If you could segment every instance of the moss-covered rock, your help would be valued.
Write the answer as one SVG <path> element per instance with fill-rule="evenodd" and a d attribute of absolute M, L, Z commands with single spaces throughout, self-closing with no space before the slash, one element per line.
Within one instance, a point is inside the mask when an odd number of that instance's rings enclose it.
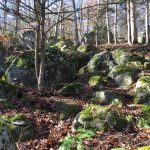
<path fill-rule="evenodd" d="M 60 83 L 66 83 L 71 82 L 76 78 L 78 70 L 85 65 L 86 65 L 89 60 L 88 56 L 79 52 L 72 52 L 74 51 L 68 52 L 63 52 L 55 46 L 52 46 L 45 50 L 46 56 L 45 72 L 44 76 L 45 78 L 45 87 L 50 87 Z M 24 53 L 19 56 L 11 55 L 7 60 L 7 73 L 5 74 L 7 79 L 10 83 L 20 83 L 25 86 L 36 86 L 37 82 L 35 74 L 34 61 L 34 53 L 32 52 L 25 52 L 25 55 Z"/>
<path fill-rule="evenodd" d="M 141 103 L 139 104 L 145 103 L 150 104 L 150 76 L 143 76 L 140 78 L 139 79 L 136 84 L 135 91 L 135 103 Z"/>
<path fill-rule="evenodd" d="M 111 128 L 117 131 L 121 131 L 125 129 L 126 128 L 128 123 L 124 116 L 120 113 L 119 112 L 117 108 L 105 107 L 104 107 L 97 105 L 89 105 L 82 111 L 79 114 L 75 119 L 73 125 L 74 128 L 79 128 L 77 127 L 81 126 L 88 129 L 94 129 L 104 131 L 106 131 Z"/>
<path fill-rule="evenodd" d="M 34 138 L 36 134 L 35 129 L 33 126 L 33 124 L 27 119 L 23 116 L 21 115 L 9 116 L 3 115 L 1 116 L 0 117 L 0 126 L 1 130 L 0 131 L 3 132 L 5 126 L 7 126 L 7 129 L 11 136 L 15 142 L 19 141 L 23 141 L 30 140 Z"/>
<path fill-rule="evenodd" d="M 82 53 L 87 54 L 91 56 L 92 56 L 98 52 L 98 48 L 96 46 L 92 45 L 82 45 L 78 47 L 77 51 L 81 52 Z"/>
<path fill-rule="evenodd" d="M 115 82 L 116 84 L 117 82 L 118 86 L 125 88 L 127 88 L 133 83 L 135 78 L 136 78 L 136 76 L 139 71 L 140 70 L 135 67 L 134 69 L 133 66 L 124 64 L 120 64 L 122 65 L 117 65 L 112 68 L 108 74 L 108 77 L 112 78 Z"/>
<path fill-rule="evenodd" d="M 34 51 L 28 51 L 30 52 L 26 52 L 19 56 L 20 57 L 13 55 L 9 55 L 11 56 L 7 57 L 6 62 L 9 67 L 15 58 L 16 59 L 13 65 L 21 69 L 25 69 L 34 68 Z"/>
<path fill-rule="evenodd" d="M 144 67 L 140 61 L 130 61 L 132 62 L 127 62 L 126 65 L 127 66 L 131 68 L 136 68 L 140 70 L 142 70 Z"/>
<path fill-rule="evenodd" d="M 122 64 L 126 63 L 130 61 L 141 61 L 139 62 L 144 63 L 145 59 L 144 58 L 139 56 L 140 55 L 133 54 L 130 52 L 124 49 L 118 49 L 114 50 L 112 55 L 114 59 L 117 64 Z"/>
<path fill-rule="evenodd" d="M 88 82 L 91 87 L 94 87 L 103 86 L 103 77 L 98 75 L 94 75 L 96 76 L 92 76 L 89 80 L 89 82 Z"/>
<path fill-rule="evenodd" d="M 94 92 L 93 97 L 91 100 L 92 103 L 99 103 L 106 104 L 110 104 L 115 100 L 122 101 L 123 103 L 126 98 L 126 95 L 124 95 L 120 93 L 112 91 L 104 90 L 105 91 L 100 91 Z"/>
<path fill-rule="evenodd" d="M 129 61 L 130 60 L 132 55 L 130 55 L 132 54 L 123 49 L 117 49 L 113 51 L 113 55 L 112 55 L 117 64 L 122 64 Z"/>
<path fill-rule="evenodd" d="M 59 43 L 56 43 L 56 46 L 62 51 L 66 51 L 71 50 L 71 48 L 73 45 L 72 41 L 69 39 L 61 39 L 57 42 Z"/>
<path fill-rule="evenodd" d="M 19 93 L 20 94 L 21 93 L 20 89 L 16 86 L 12 84 L 11 84 L 4 80 L 0 80 L 0 99 L 12 99 L 17 97 Z"/>
<path fill-rule="evenodd" d="M 76 96 L 80 94 L 83 90 L 84 88 L 82 84 L 80 83 L 72 83 L 66 86 L 61 89 L 60 94 L 64 96 Z"/>
<path fill-rule="evenodd" d="M 107 52 L 102 52 L 95 55 L 93 57 L 88 63 L 87 65 L 87 69 L 89 73 L 93 73 L 97 71 L 101 71 L 99 72 L 104 73 L 108 72 L 110 65 L 116 65 L 112 63 L 108 63 L 113 60 L 112 59 L 111 53 L 106 51 Z"/>
<path fill-rule="evenodd" d="M 137 149 L 138 150 L 150 150 L 150 145 L 148 146 L 144 146 Z"/>

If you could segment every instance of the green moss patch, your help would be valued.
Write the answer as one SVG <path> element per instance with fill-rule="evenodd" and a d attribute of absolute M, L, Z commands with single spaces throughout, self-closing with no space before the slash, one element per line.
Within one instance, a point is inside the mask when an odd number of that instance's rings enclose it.
<path fill-rule="evenodd" d="M 112 128 L 117 131 L 119 131 L 124 130 L 127 126 L 128 122 L 123 114 L 121 114 L 118 110 L 118 108 L 113 109 L 113 107 L 104 107 L 96 105 L 88 105 L 84 110 L 80 112 L 78 120 L 78 123 L 80 123 L 82 127 L 86 128 L 87 129 L 92 129 L 104 131 L 108 131 L 108 129 Z"/>
<path fill-rule="evenodd" d="M 25 116 L 21 115 L 9 116 L 5 115 L 1 115 L 0 118 L 0 131 L 2 132 L 4 129 L 6 125 L 7 127 L 9 132 L 13 138 L 15 142 L 20 141 L 24 141 L 29 140 L 34 138 L 36 133 L 35 130 L 35 129 L 32 124 L 32 123 L 27 120 Z"/>
<path fill-rule="evenodd" d="M 103 79 L 101 76 L 95 75 L 96 76 L 92 76 L 89 80 L 89 85 L 93 87 L 96 86 L 97 86 L 102 83 Z"/>
<path fill-rule="evenodd" d="M 144 146 L 137 149 L 138 150 L 150 150 L 150 146 Z"/>

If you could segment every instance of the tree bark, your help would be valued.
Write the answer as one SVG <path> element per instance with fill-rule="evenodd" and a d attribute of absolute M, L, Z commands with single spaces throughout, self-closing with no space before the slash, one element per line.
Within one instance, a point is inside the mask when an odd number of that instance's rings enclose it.
<path fill-rule="evenodd" d="M 41 13 L 41 35 L 42 33 L 41 38 L 42 36 L 41 43 L 40 57 L 41 59 L 39 71 L 38 86 L 39 91 L 41 91 L 44 87 L 44 80 L 45 66 L 45 36 L 46 38 L 45 33 L 45 11 L 46 1 L 44 0 L 42 0 Z"/>
<path fill-rule="evenodd" d="M 106 0 L 106 18 L 107 32 L 107 43 L 110 44 L 110 31 L 109 18 L 109 8 L 108 10 L 109 7 L 109 3 L 108 5 L 109 1 L 110 0 Z"/>
<path fill-rule="evenodd" d="M 7 10 L 6 12 L 7 6 L 7 0 L 4 0 L 4 8 L 5 6 L 4 11 L 4 21 L 3 34 L 4 34 L 7 29 Z"/>
<path fill-rule="evenodd" d="M 60 5 L 58 11 L 59 12 L 57 17 L 56 22 L 57 23 L 55 27 L 55 38 L 57 41 L 58 35 L 58 27 L 59 23 L 58 23 L 60 19 L 60 13 L 62 10 L 63 4 L 63 0 L 61 0 Z"/>
<path fill-rule="evenodd" d="M 136 44 L 138 42 L 137 38 L 137 34 L 136 21 L 135 7 L 135 1 L 134 0 L 130 0 L 130 14 L 131 28 L 131 40 L 132 44 Z"/>
<path fill-rule="evenodd" d="M 128 35 L 128 44 L 131 45 L 131 30 L 130 17 L 130 0 L 127 0 L 127 21 Z"/>
<path fill-rule="evenodd" d="M 19 22 L 19 12 L 20 0 L 16 0 L 16 18 L 15 22 L 16 20 L 15 27 L 15 34 L 16 42 L 16 46 L 18 43 L 18 36 Z"/>
<path fill-rule="evenodd" d="M 115 11 L 114 24 L 114 41 L 116 45 L 117 43 L 117 4 L 115 4 Z"/>
<path fill-rule="evenodd" d="M 78 48 L 79 45 L 79 41 L 78 30 L 77 20 L 76 7 L 75 0 L 72 0 L 73 5 L 74 17 L 74 21 L 75 35 L 75 44 Z"/>
<path fill-rule="evenodd" d="M 150 41 L 149 40 L 149 0 L 147 0 L 146 3 L 146 13 L 145 22 L 145 26 L 146 32 L 145 30 L 146 34 L 146 43 L 144 44 L 148 45 Z"/>

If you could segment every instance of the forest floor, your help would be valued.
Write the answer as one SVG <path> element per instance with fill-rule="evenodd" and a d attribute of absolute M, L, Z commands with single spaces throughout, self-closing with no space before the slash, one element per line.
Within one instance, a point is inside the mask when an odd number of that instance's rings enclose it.
<path fill-rule="evenodd" d="M 37 89 L 23 87 L 23 91 L 27 98 L 28 96 L 28 100 L 24 100 L 20 101 L 14 98 L 11 102 L 14 107 L 10 109 L 3 107 L 5 106 L 0 105 L 0 115 L 6 115 L 4 114 L 11 115 L 20 114 L 25 116 L 34 123 L 35 128 L 37 132 L 36 138 L 32 140 L 24 142 L 17 142 L 17 146 L 19 150 L 58 150 L 64 137 L 71 132 L 72 124 L 75 117 L 85 106 L 89 103 L 84 94 L 77 98 L 67 97 L 63 97 L 58 94 L 54 92 L 48 92 L 48 90 L 45 90 L 43 96 L 39 95 Z M 145 129 L 139 128 L 135 125 L 133 123 L 129 130 L 126 130 L 122 132 L 117 132 L 111 129 L 107 132 L 97 131 L 95 136 L 90 140 L 84 139 L 83 143 L 88 147 L 88 150 L 92 147 L 96 150 L 110 150 L 116 147 L 121 147 L 125 148 L 129 150 L 136 150 L 136 148 L 146 145 L 150 145 L 150 129 Z M 122 108 L 122 112 L 130 114 L 136 117 L 141 115 L 141 111 L 140 106 L 134 106 L 131 104 L 127 104 Z M 112 45 L 103 45 L 99 46 L 100 50 L 108 49 L 113 50 L 113 49 L 123 47 L 134 51 L 139 45 L 132 46 L 132 47 L 125 44 L 118 44 L 114 46 Z M 76 107 L 76 111 L 68 112 L 68 108 L 73 105 Z M 88 86 L 83 93 L 88 93 Z M 149 50 L 150 50 L 150 47 L 144 47 Z M 112 88 L 112 90 L 120 90 L 118 89 Z M 119 91 L 123 93 L 126 91 Z M 150 53 L 146 54 L 150 56 Z"/>
<path fill-rule="evenodd" d="M 14 107 L 13 109 L 7 109 L 4 107 L 0 106 L 1 114 L 13 115 L 17 114 L 21 114 L 25 116 L 29 119 L 33 121 L 35 127 L 37 132 L 37 135 L 35 139 L 25 142 L 18 142 L 17 145 L 19 150 L 58 150 L 63 138 L 69 133 L 71 132 L 71 126 L 74 118 L 77 114 L 88 102 L 87 100 L 79 99 L 68 98 L 60 96 L 59 95 L 46 92 L 44 96 L 40 96 L 36 90 L 37 89 L 32 89 L 28 88 L 23 90 L 30 99 L 29 101 L 25 101 L 11 100 Z M 130 150 L 134 150 L 138 147 L 146 145 L 150 145 L 150 129 L 140 129 L 133 125 L 130 129 L 122 132 L 115 132 L 110 129 L 108 132 L 104 132 L 98 131 L 92 140 L 84 139 L 84 144 L 90 149 L 91 145 L 96 150 L 109 150 L 116 147 L 123 147 Z M 141 115 L 141 111 L 140 107 L 136 107 L 129 105 L 122 109 L 123 112 L 134 115 L 135 117 Z M 78 112 L 74 113 L 75 112 L 69 113 L 68 117 L 63 115 L 69 110 L 65 110 L 64 107 L 66 108 L 73 104 L 78 107 Z"/>

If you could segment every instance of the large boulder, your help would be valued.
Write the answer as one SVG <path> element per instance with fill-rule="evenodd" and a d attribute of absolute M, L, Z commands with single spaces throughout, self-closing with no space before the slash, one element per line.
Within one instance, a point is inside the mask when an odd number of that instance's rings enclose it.
<path fill-rule="evenodd" d="M 90 87 L 101 88 L 102 88 L 104 84 L 104 80 L 102 76 L 98 75 L 93 75 L 95 76 L 90 77 L 89 82 L 88 82 Z"/>
<path fill-rule="evenodd" d="M 109 77 L 112 79 L 113 79 L 117 86 L 119 86 L 123 88 L 127 88 L 132 84 L 134 83 L 134 79 L 135 79 L 138 72 L 139 72 L 139 68 L 135 66 L 130 64 L 131 65 L 122 64 L 121 65 L 117 65 L 115 66 L 109 71 L 108 76 Z"/>
<path fill-rule="evenodd" d="M 130 52 L 124 49 L 117 49 L 113 51 L 112 54 L 113 58 L 117 64 L 122 64 L 126 63 L 130 61 L 141 61 L 139 62 L 144 63 L 145 59 L 144 58 L 139 56 L 140 55 L 133 54 Z"/>
<path fill-rule="evenodd" d="M 140 78 L 139 79 L 136 84 L 135 91 L 135 103 L 141 103 L 139 104 L 144 103 L 150 104 L 150 76 L 143 76 Z"/>
<path fill-rule="evenodd" d="M 115 100 L 121 101 L 124 102 L 125 101 L 127 97 L 128 97 L 130 96 L 121 93 L 107 90 L 102 90 L 100 91 L 94 92 L 93 94 L 93 98 L 91 100 L 92 104 L 93 103 L 108 104 L 106 105 L 110 104 Z"/>
<path fill-rule="evenodd" d="M 35 138 L 36 134 L 35 128 L 34 127 L 31 121 L 30 121 L 23 116 L 22 115 L 18 115 L 12 116 L 2 115 L 0 118 L 0 125 L 2 126 L 2 130 L 6 129 L 3 127 L 7 126 L 7 129 L 11 137 L 14 141 L 14 142 L 23 141 L 31 140 L 31 139 Z"/>
<path fill-rule="evenodd" d="M 88 56 L 93 56 L 94 54 L 98 53 L 98 48 L 96 46 L 92 45 L 82 45 L 78 47 L 77 51 L 81 52 L 82 53 L 90 55 Z"/>
<path fill-rule="evenodd" d="M 6 75 L 6 78 L 8 82 L 13 83 L 17 83 L 21 84 L 25 86 L 36 86 L 36 80 L 35 73 L 33 69 L 27 69 L 19 68 L 16 66 L 14 66 L 10 68 Z"/>
<path fill-rule="evenodd" d="M 56 43 L 56 45 L 61 51 L 65 51 L 72 50 L 73 42 L 69 39 L 63 39 L 65 38 L 61 39 Z"/>
<path fill-rule="evenodd" d="M 108 72 L 109 68 L 110 68 L 115 65 L 115 62 L 113 62 L 112 57 L 110 52 L 106 51 L 107 52 L 102 52 L 95 55 L 93 57 L 88 63 L 87 66 L 87 70 L 89 73 L 93 73 L 98 71 L 102 73 L 104 73 Z"/>
<path fill-rule="evenodd" d="M 7 64 L 7 68 L 5 74 L 5 78 L 6 78 L 8 82 L 13 83 L 19 83 L 26 86 L 35 86 L 36 84 L 36 80 L 34 68 L 34 52 L 32 51 L 28 51 L 30 52 L 26 52 L 19 56 L 11 55 L 7 58 L 6 62 Z"/>
<path fill-rule="evenodd" d="M 45 72 L 44 76 L 45 80 L 45 85 L 46 87 L 50 87 L 60 83 L 66 83 L 71 82 L 76 78 L 78 70 L 88 62 L 89 58 L 84 54 L 77 52 L 65 52 L 59 51 L 61 50 L 56 47 L 50 47 L 44 51 L 46 51 L 46 57 Z M 30 52 L 26 52 L 19 56 L 11 55 L 11 56 L 7 58 L 7 68 L 8 68 L 5 75 L 7 80 L 10 82 L 20 83 L 26 86 L 36 86 L 37 80 L 36 82 L 34 63 L 34 53 L 35 52 L 31 51 Z"/>
<path fill-rule="evenodd" d="M 104 131 L 108 131 L 109 129 L 113 129 L 117 131 L 121 131 L 125 129 L 126 128 L 128 123 L 126 119 L 125 120 L 125 116 L 118 111 L 117 108 L 105 107 L 100 106 L 96 105 L 92 105 L 88 106 L 82 111 L 78 114 L 73 123 L 73 131 L 74 131 L 80 127 L 83 127 L 88 129 L 92 129 Z"/>

